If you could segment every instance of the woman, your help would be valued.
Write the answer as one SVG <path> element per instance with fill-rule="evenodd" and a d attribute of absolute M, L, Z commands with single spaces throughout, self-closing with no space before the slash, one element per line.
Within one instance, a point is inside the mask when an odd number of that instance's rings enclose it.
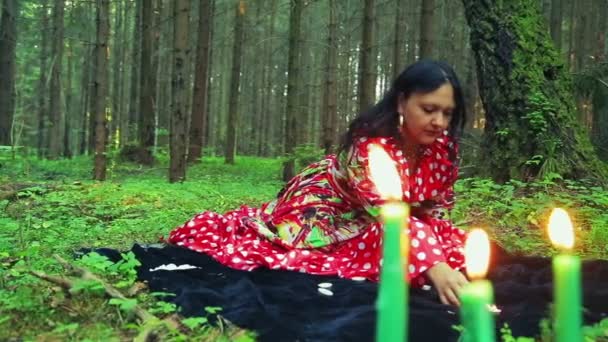
<path fill-rule="evenodd" d="M 452 68 L 441 62 L 423 60 L 410 66 L 400 74 L 382 100 L 351 123 L 338 155 L 330 155 L 304 169 L 283 188 L 275 199 L 257 208 L 244 206 L 223 215 L 211 212 L 200 213 L 170 233 L 169 242 L 208 254 L 223 264 L 240 270 L 252 270 L 258 267 L 292 270 L 314 274 L 337 275 L 347 278 L 365 278 L 377 282 L 380 268 L 382 227 L 377 218 L 378 206 L 383 202 L 368 175 L 368 147 L 372 144 L 381 145 L 396 162 L 402 181 L 403 199 L 413 207 L 408 232 L 410 239 L 410 264 L 406 273 L 413 286 L 421 286 L 429 281 L 436 287 L 442 303 L 458 305 L 457 291 L 468 281 L 458 270 L 463 267 L 464 258 L 462 252 L 464 232 L 454 227 L 446 216 L 453 203 L 453 185 L 457 176 L 457 139 L 466 119 L 461 87 Z"/>

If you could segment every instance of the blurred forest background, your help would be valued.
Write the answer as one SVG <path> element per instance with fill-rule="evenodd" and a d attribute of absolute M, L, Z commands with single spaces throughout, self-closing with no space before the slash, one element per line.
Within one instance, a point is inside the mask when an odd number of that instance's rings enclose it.
<path fill-rule="evenodd" d="M 488 6 L 485 1 L 425 0 L 270 0 L 263 1 L 117 0 L 0 0 L 0 145 L 13 147 L 17 153 L 35 154 L 40 158 L 57 159 L 87 154 L 95 157 L 94 179 L 104 179 L 109 154 L 152 166 L 155 152 L 170 154 L 169 180 L 185 180 L 187 161 L 195 162 L 205 155 L 223 155 L 227 163 L 234 163 L 235 155 L 285 157 L 284 180 L 294 174 L 294 159 L 301 155 L 314 156 L 334 151 L 349 121 L 382 96 L 394 76 L 410 63 L 422 58 L 443 59 L 454 66 L 466 91 L 469 119 L 466 129 L 463 170 L 503 181 L 513 178 L 528 179 L 551 174 L 586 176 L 591 169 L 600 169 L 593 154 L 608 159 L 608 76 L 607 55 L 608 0 L 540 0 L 498 1 Z M 565 112 L 585 136 L 557 132 L 554 126 L 569 125 L 558 116 Z M 567 85 L 548 91 L 557 82 L 556 73 Z M 498 97 L 514 100 L 511 104 L 496 104 Z M 497 161 L 496 149 L 508 157 Z M 556 150 L 570 153 L 560 160 Z M 557 124 L 546 123 L 551 112 Z M 588 136 L 596 149 L 594 153 L 587 144 Z M 507 72 L 500 65 L 511 65 Z M 584 153 L 580 159 L 571 156 Z"/>

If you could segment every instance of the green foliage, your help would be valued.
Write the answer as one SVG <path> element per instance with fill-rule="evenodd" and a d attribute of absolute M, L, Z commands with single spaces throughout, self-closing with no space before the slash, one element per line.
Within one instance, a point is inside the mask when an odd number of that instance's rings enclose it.
<path fill-rule="evenodd" d="M 88 180 L 91 160 L 76 158 L 71 165 L 62 160 L 37 162 L 27 157 L 1 159 L 4 172 L 11 177 L 0 176 L 4 181 L 32 183 L 15 198 L 0 202 L 0 282 L 0 339 L 111 340 L 132 340 L 144 327 L 135 322 L 131 311 L 136 303 L 161 318 L 179 313 L 174 305 L 167 302 L 172 294 L 143 292 L 124 300 L 106 298 L 100 283 L 92 281 L 77 281 L 70 295 L 28 274 L 31 269 L 51 274 L 61 273 L 62 269 L 51 257 L 57 253 L 70 261 L 74 252 L 84 247 L 111 247 L 127 251 L 133 242 L 153 243 L 196 213 L 205 210 L 226 211 L 242 204 L 257 205 L 274 197 L 282 184 L 277 179 L 281 166 L 279 160 L 238 157 L 236 165 L 225 165 L 222 158 L 206 158 L 188 170 L 188 180 L 182 184 L 166 183 L 166 168 L 144 169 L 136 165 L 115 163 L 106 182 L 100 183 Z M 588 181 L 563 180 L 559 173 L 548 172 L 542 180 L 530 184 L 514 180 L 501 185 L 487 179 L 475 178 L 461 179 L 456 185 L 457 200 L 453 215 L 455 222 L 465 228 L 479 226 L 487 228 L 498 242 L 511 251 L 539 255 L 550 255 L 554 252 L 547 242 L 544 230 L 550 209 L 555 206 L 570 207 L 577 229 L 576 252 L 582 256 L 608 258 L 608 232 L 602 228 L 608 225 L 608 191 Z M 132 253 L 125 253 L 117 264 L 96 253 L 87 253 L 73 263 L 96 274 L 106 282 L 126 292 L 135 286 L 135 271 L 139 264 Z M 227 340 L 208 322 L 215 321 L 222 325 L 221 307 L 206 307 L 199 317 L 180 320 L 190 331 L 167 331 L 164 337 L 171 341 Z M 587 336 L 600 336 L 607 326 L 605 322 L 585 329 Z M 243 334 L 234 340 L 253 341 L 251 334 Z M 549 325 L 544 336 L 551 336 Z"/>

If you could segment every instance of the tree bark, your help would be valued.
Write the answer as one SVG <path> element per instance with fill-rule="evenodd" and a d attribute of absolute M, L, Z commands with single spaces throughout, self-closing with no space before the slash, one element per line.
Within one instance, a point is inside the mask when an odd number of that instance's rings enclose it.
<path fill-rule="evenodd" d="M 297 120 L 299 112 L 297 105 L 297 83 L 299 79 L 299 67 L 298 62 L 299 50 L 298 43 L 300 35 L 301 15 L 303 7 L 303 0 L 291 0 L 290 15 L 289 40 L 288 55 L 288 73 L 286 102 L 285 148 L 286 160 L 283 164 L 283 181 L 288 182 L 295 174 L 295 158 L 293 155 L 297 143 Z"/>
<path fill-rule="evenodd" d="M 38 110 L 37 151 L 38 158 L 42 158 L 46 156 L 47 148 L 46 140 L 47 132 L 46 133 L 47 126 L 46 122 L 48 114 L 47 97 L 47 65 L 49 36 L 48 31 L 49 27 L 48 4 L 48 0 L 41 0 L 41 11 L 40 15 L 41 23 L 40 32 L 41 30 L 40 52 L 39 56 L 40 62 L 40 67 L 38 87 Z M 0 51 L 5 51 L 2 48 Z"/>
<path fill-rule="evenodd" d="M 64 39 L 64 0 L 55 0 L 53 9 L 52 20 L 53 24 L 52 31 L 52 40 L 51 53 L 52 61 L 50 67 L 50 97 L 49 112 L 50 116 L 49 145 L 49 151 L 48 158 L 53 159 L 58 158 L 61 153 L 62 122 L 61 93 L 62 86 L 61 81 L 61 73 L 63 61 Z"/>
<path fill-rule="evenodd" d="M 106 155 L 107 119 L 106 117 L 108 89 L 108 57 L 107 52 L 110 28 L 110 22 L 109 18 L 110 12 L 110 0 L 97 0 L 97 27 L 96 52 L 96 66 L 95 88 L 96 106 L 94 110 L 95 120 L 95 147 L 94 162 L 93 179 L 101 181 L 105 180 L 106 176 Z"/>
<path fill-rule="evenodd" d="M 187 98 L 186 67 L 188 60 L 188 38 L 189 32 L 190 0 L 174 0 L 173 5 L 174 26 L 173 41 L 173 63 L 174 67 L 172 77 L 172 112 L 170 130 L 170 157 L 169 180 L 171 183 L 184 181 L 186 177 L 187 117 Z"/>
<path fill-rule="evenodd" d="M 561 58 L 550 40 L 537 0 L 523 0 L 509 3 L 478 0 L 463 0 L 467 20 L 471 29 L 471 41 L 475 56 L 482 97 L 486 114 L 486 122 L 480 161 L 484 160 L 482 174 L 489 175 L 498 182 L 505 182 L 512 178 L 522 179 L 541 178 L 553 172 L 566 177 L 605 177 L 608 172 L 596 156 L 586 133 L 575 119 L 576 108 L 572 94 L 572 83 Z"/>
<path fill-rule="evenodd" d="M 328 23 L 328 29 L 326 53 L 325 75 L 323 97 L 323 127 L 322 147 L 326 154 L 332 153 L 335 147 L 337 138 L 337 84 L 336 80 L 337 72 L 337 53 L 338 53 L 337 38 L 336 0 L 329 0 Z"/>
<path fill-rule="evenodd" d="M 155 84 L 152 83 L 153 79 L 152 60 L 152 51 L 154 36 L 153 37 L 154 29 L 152 26 L 153 20 L 153 4 L 152 0 L 142 0 L 141 9 L 141 30 L 140 73 L 139 86 L 140 92 L 137 130 L 138 134 L 139 156 L 140 154 L 139 162 L 149 166 L 153 164 L 154 160 L 152 154 L 152 149 L 154 145 L 155 122 L 154 107 L 154 102 Z"/>
<path fill-rule="evenodd" d="M 15 108 L 15 67 L 17 32 L 16 19 L 19 12 L 17 0 L 4 0 L 0 8 L 0 15 L 1 19 L 0 28 L 0 123 L 0 145 L 12 145 L 12 125 Z"/>
<path fill-rule="evenodd" d="M 73 108 L 72 103 L 73 93 L 72 86 L 73 64 L 73 43 L 69 42 L 67 46 L 68 52 L 66 57 L 67 61 L 67 72 L 65 86 L 65 108 L 63 138 L 63 156 L 67 158 L 72 158 L 71 137 L 71 122 L 73 115 Z M 72 9 L 74 4 L 72 2 Z M 69 12 L 73 14 L 73 11 Z"/>
<path fill-rule="evenodd" d="M 372 105 L 375 101 L 376 74 L 374 70 L 376 65 L 373 46 L 374 42 L 373 32 L 374 26 L 373 22 L 375 13 L 374 14 L 375 0 L 364 0 L 362 31 L 362 38 L 359 59 L 359 81 L 358 85 L 359 105 L 359 112 L 362 112 Z"/>
<path fill-rule="evenodd" d="M 140 85 L 138 81 L 140 72 L 141 35 L 142 9 L 142 0 L 135 0 L 135 19 L 133 31 L 132 47 L 132 51 L 131 55 L 132 59 L 131 64 L 130 87 L 129 102 L 126 132 L 128 142 L 135 140 L 136 134 L 135 135 L 138 119 L 138 114 L 139 104 L 138 102 L 140 90 Z"/>
<path fill-rule="evenodd" d="M 433 37 L 435 4 L 435 0 L 423 0 L 421 9 L 420 34 L 420 52 L 419 57 L 420 59 L 432 57 L 433 49 Z"/>
<path fill-rule="evenodd" d="M 209 63 L 210 49 L 210 43 L 213 12 L 212 14 L 213 0 L 204 0 L 200 2 L 198 30 L 197 37 L 197 51 L 195 69 L 194 89 L 191 118 L 188 157 L 188 162 L 195 162 L 200 161 L 202 154 L 202 146 L 204 146 L 204 133 L 206 129 L 208 98 Z"/>
<path fill-rule="evenodd" d="M 230 86 L 228 110 L 227 133 L 225 155 L 225 162 L 228 164 L 234 164 L 234 160 L 236 151 L 237 139 L 237 127 L 239 119 L 238 107 L 239 87 L 240 78 L 241 60 L 243 37 L 243 28 L 245 12 L 245 2 L 241 0 L 236 4 L 235 23 L 232 59 L 232 69 L 231 73 Z"/>
<path fill-rule="evenodd" d="M 551 12 L 550 29 L 552 39 L 558 52 L 561 52 L 562 46 L 562 0 L 552 0 L 551 8 Z"/>

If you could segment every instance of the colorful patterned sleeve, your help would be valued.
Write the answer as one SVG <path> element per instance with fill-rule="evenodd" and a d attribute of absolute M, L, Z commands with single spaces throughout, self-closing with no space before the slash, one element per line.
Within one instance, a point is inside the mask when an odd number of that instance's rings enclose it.
<path fill-rule="evenodd" d="M 403 174 L 401 163 L 397 162 L 400 151 L 396 151 L 395 145 L 390 139 L 384 138 L 367 138 L 363 137 L 356 140 L 354 145 L 346 156 L 345 167 L 347 181 L 347 185 L 356 202 L 360 203 L 367 212 L 374 217 L 377 217 L 379 213 L 379 206 L 386 201 L 382 199 L 369 175 L 369 159 L 368 150 L 371 145 L 375 144 L 381 146 L 395 162 L 398 169 L 399 174 Z"/>

